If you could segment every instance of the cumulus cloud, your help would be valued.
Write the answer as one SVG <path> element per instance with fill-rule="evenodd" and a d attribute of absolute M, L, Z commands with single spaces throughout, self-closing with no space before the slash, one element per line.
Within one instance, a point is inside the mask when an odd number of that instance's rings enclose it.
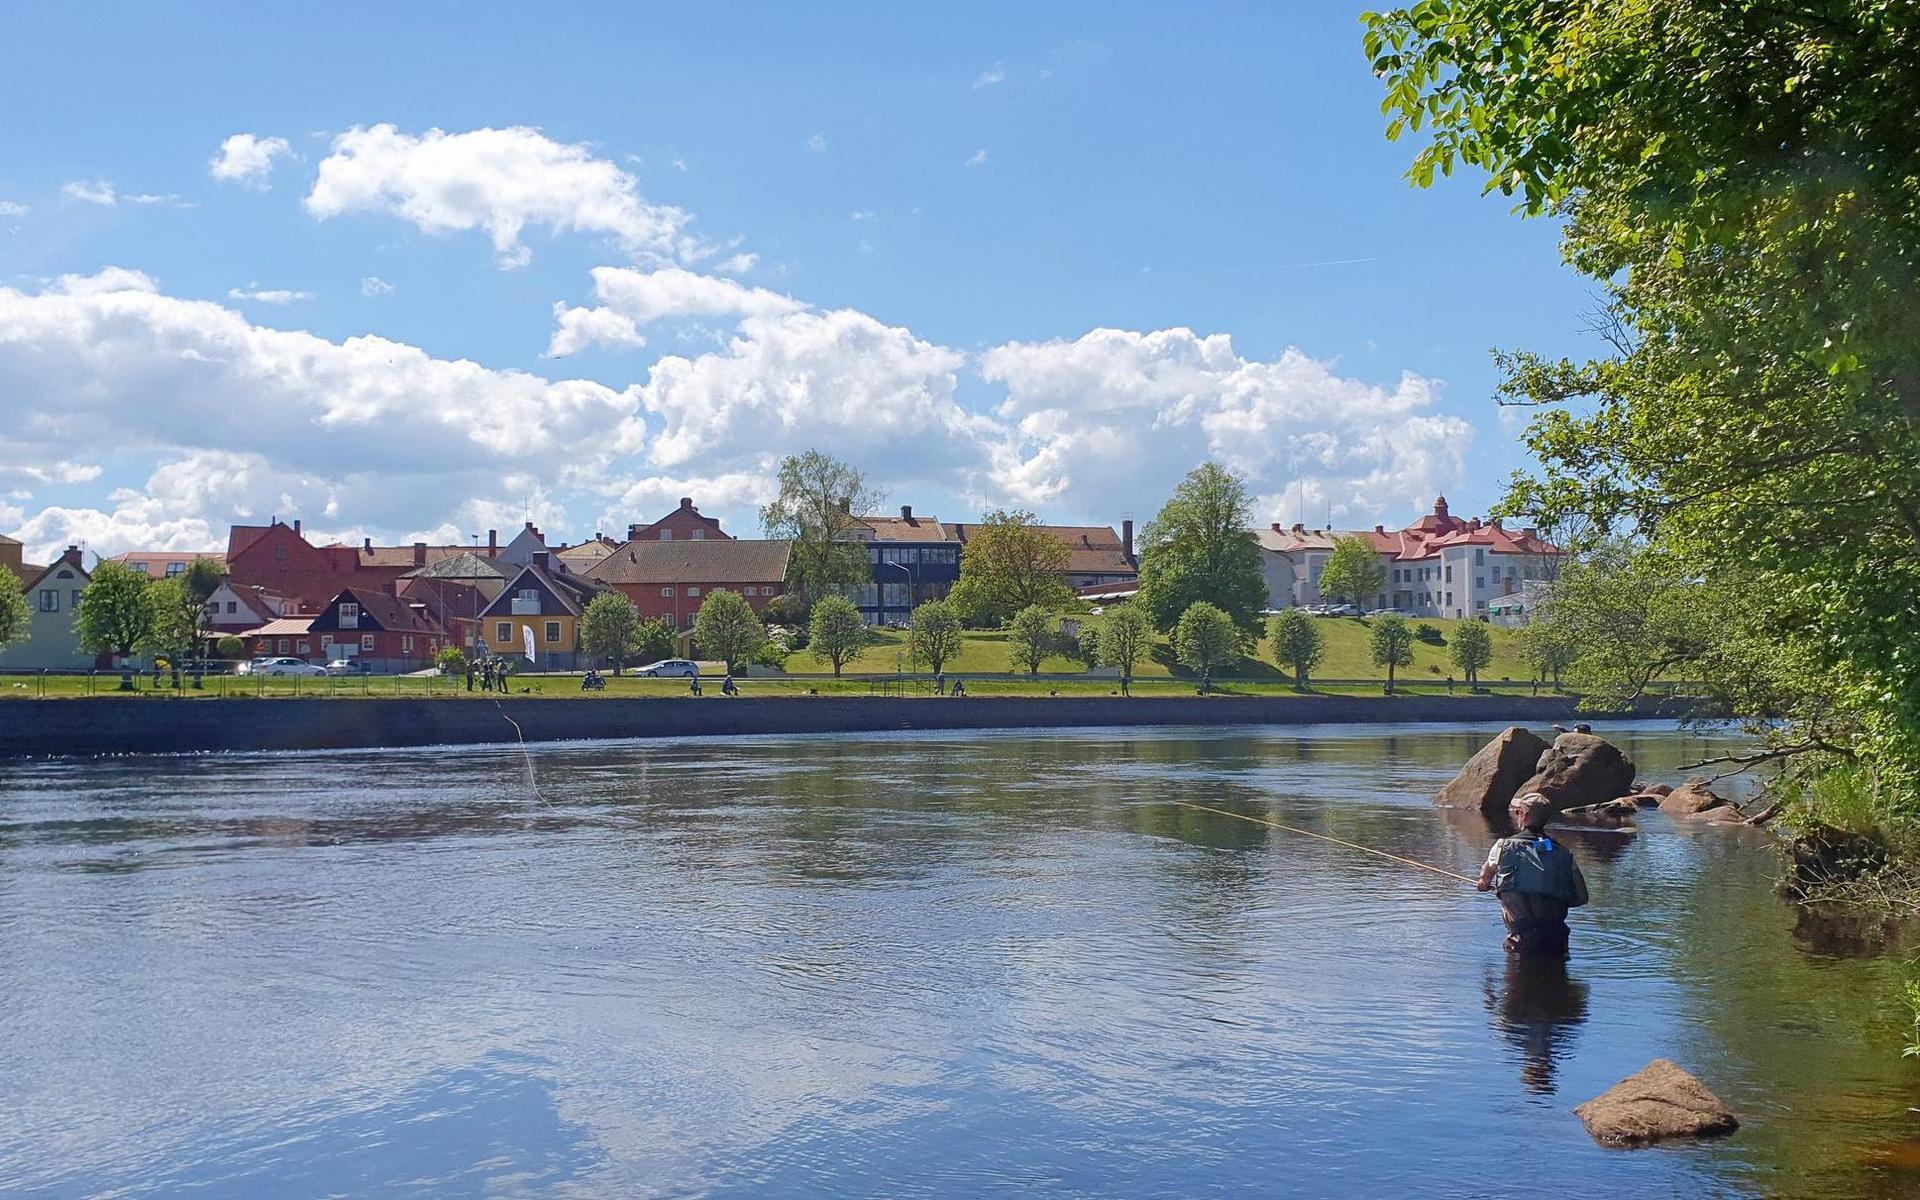
<path fill-rule="evenodd" d="M 17 217 L 26 215 L 30 210 L 28 205 L 12 201 L 0 200 L 0 217 Z"/>
<path fill-rule="evenodd" d="M 219 152 L 209 161 L 209 172 L 212 178 L 264 191 L 270 187 L 270 176 L 275 158 L 292 154 L 287 139 L 275 136 L 262 138 L 250 133 L 237 133 L 224 139 Z"/>
<path fill-rule="evenodd" d="M 120 193 L 112 182 L 104 179 L 87 181 L 72 181 L 62 185 L 62 193 L 70 199 L 103 207 L 115 207 L 122 202 L 143 206 L 160 205 L 181 205 L 181 198 L 178 194 Z"/>
<path fill-rule="evenodd" d="M 767 316 L 800 311 L 803 303 L 765 288 L 748 287 L 731 280 L 670 267 L 648 271 L 604 266 L 591 270 L 596 296 L 606 305 L 642 323 L 669 318 L 695 316 Z"/>
<path fill-rule="evenodd" d="M 366 297 L 375 297 L 390 294 L 394 291 L 393 285 L 377 276 L 366 276 L 360 282 L 360 290 L 362 295 Z"/>
<path fill-rule="evenodd" d="M 549 358 L 565 357 L 595 345 L 617 348 L 637 348 L 646 345 L 646 339 L 638 331 L 632 318 L 609 309 L 599 308 L 569 307 L 560 301 L 554 305 L 555 325 L 546 354 Z"/>
<path fill-rule="evenodd" d="M 482 229 L 489 236 L 502 267 L 518 267 L 530 261 L 531 252 L 521 239 L 528 225 L 543 225 L 552 231 L 606 234 L 632 256 L 643 261 L 692 260 L 702 251 L 687 231 L 690 216 L 678 208 L 650 203 L 640 195 L 637 180 L 607 159 L 596 157 L 584 145 L 555 142 L 531 127 L 485 128 L 458 134 L 431 129 L 421 136 L 403 133 L 390 123 L 354 128 L 335 137 L 304 204 L 310 215 L 322 220 L 350 213 L 383 213 L 400 218 L 435 236 Z"/>
<path fill-rule="evenodd" d="M 1004 63 L 997 63 L 980 73 L 973 81 L 972 86 L 973 90 L 981 90 L 999 85 L 1007 79 L 1007 73 Z"/>
<path fill-rule="evenodd" d="M 233 288 L 228 291 L 229 298 L 238 301 L 252 301 L 277 305 L 284 305 L 313 298 L 314 293 L 302 290 L 280 289 L 263 289 L 258 287 L 257 283 L 250 283 L 247 289 Z"/>
<path fill-rule="evenodd" d="M 1309 479 L 1330 502 L 1336 516 L 1366 514 L 1426 503 L 1436 489 L 1459 476 L 1473 431 L 1465 421 L 1434 412 L 1435 384 L 1407 373 L 1390 389 L 1338 375 L 1331 364 L 1290 348 L 1270 361 L 1240 356 L 1227 335 L 1202 336 L 1178 327 L 1151 333 L 1099 328 L 1072 342 L 1007 343 L 981 355 L 981 376 L 1007 388 L 996 414 L 1013 430 L 991 473 L 996 486 L 1021 502 L 1043 506 L 1070 495 L 1082 507 L 1092 497 L 1107 511 L 1132 506 L 1143 485 L 1157 495 L 1195 462 L 1214 458 L 1246 476 L 1255 492 L 1281 496 L 1296 480 Z"/>

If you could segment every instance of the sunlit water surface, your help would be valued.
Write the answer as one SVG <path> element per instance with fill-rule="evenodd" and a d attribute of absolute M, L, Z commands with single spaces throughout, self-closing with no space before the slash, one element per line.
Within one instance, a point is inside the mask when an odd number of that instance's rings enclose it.
<path fill-rule="evenodd" d="M 1428 797 L 1492 729 L 1331 727 L 1222 733 L 1115 731 L 748 739 L 536 748 L 536 801 L 519 751 L 463 750 L 131 759 L 0 766 L 0 1195 L 694 1195 L 1512 1196 L 1554 1193 L 1837 1196 L 1919 1194 L 1915 1068 L 1902 1062 L 1896 960 L 1837 951 L 1770 894 L 1776 863 L 1758 833 L 1644 821 L 1640 833 L 1574 835 L 1597 902 L 1576 917 L 1576 956 L 1563 972 L 1518 973 L 1501 951 L 1495 906 L 1462 884 L 1295 836 L 1170 805 L 1179 798 L 1255 813 L 1470 873 L 1489 839 L 1478 818 L 1434 810 Z M 1743 1129 L 1722 1142 L 1624 1153 L 1595 1147 L 1570 1110 L 1658 1055 L 1694 1069 L 1740 1113 Z M 1668 778 L 1711 745 L 1657 725 L 1610 729 L 1651 778 Z"/>

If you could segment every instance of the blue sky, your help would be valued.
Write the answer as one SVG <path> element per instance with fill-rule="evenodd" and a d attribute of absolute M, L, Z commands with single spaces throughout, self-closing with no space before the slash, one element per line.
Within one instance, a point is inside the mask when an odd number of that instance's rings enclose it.
<path fill-rule="evenodd" d="M 329 535 L 460 537 L 531 514 L 557 539 L 653 518 L 684 493 L 744 533 L 778 456 L 816 444 L 861 465 L 895 504 L 961 520 L 1012 503 L 1067 522 L 1148 518 L 1185 469 L 1217 456 L 1247 475 L 1268 519 L 1404 524 L 1436 489 L 1461 513 L 1484 512 L 1525 457 L 1492 405 L 1490 346 L 1581 353 L 1591 289 L 1560 266 L 1551 225 L 1520 220 L 1466 177 L 1422 193 L 1403 182 L 1410 147 L 1387 144 L 1354 10 L 1337 5 L 1161 5 L 640 9 L 624 5 L 527 12 L 426 5 L 235 11 L 45 6 L 13 11 L 0 106 L 9 116 L 0 173 L 0 525 L 39 552 L 73 538 L 100 550 L 223 544 L 227 522 L 297 516 Z"/>

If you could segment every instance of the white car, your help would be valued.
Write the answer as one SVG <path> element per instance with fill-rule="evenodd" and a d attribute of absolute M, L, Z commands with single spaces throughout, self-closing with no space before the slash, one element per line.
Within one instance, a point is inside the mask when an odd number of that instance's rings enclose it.
<path fill-rule="evenodd" d="M 289 657 L 276 657 L 250 664 L 251 668 L 249 674 L 268 676 L 291 676 L 312 677 L 325 676 L 327 672 L 324 668 L 297 658 Z"/>
<path fill-rule="evenodd" d="M 690 660 L 678 659 L 668 659 L 645 665 L 637 668 L 637 675 L 648 677 L 695 677 L 699 674 L 697 664 Z"/>

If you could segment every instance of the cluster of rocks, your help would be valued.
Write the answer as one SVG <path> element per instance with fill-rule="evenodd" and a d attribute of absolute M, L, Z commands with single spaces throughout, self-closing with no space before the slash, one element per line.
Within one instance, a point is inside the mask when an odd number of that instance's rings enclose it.
<path fill-rule="evenodd" d="M 1613 826 L 1633 819 L 1642 808 L 1655 808 L 1679 819 L 1729 823 L 1742 823 L 1746 816 L 1729 800 L 1712 792 L 1707 779 L 1695 777 L 1678 788 L 1635 781 L 1635 766 L 1620 749 L 1603 738 L 1587 732 L 1562 732 L 1551 743 L 1518 726 L 1506 729 L 1474 755 L 1454 778 L 1436 794 L 1437 805 L 1475 809 L 1490 817 L 1502 817 L 1515 796 L 1538 792 L 1552 804 L 1560 820 Z"/>

